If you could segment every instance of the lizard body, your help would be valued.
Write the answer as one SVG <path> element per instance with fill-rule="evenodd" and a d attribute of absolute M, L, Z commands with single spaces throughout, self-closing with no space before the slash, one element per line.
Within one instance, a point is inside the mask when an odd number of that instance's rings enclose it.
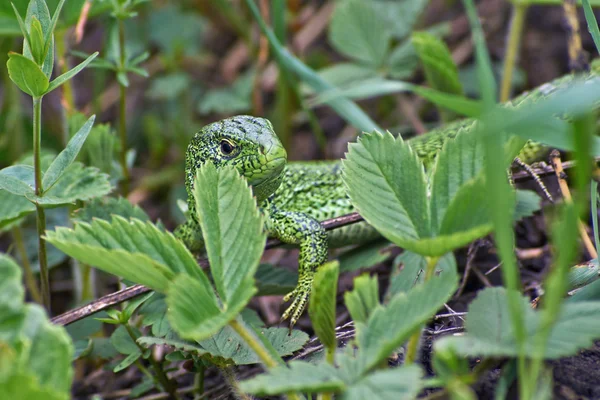
<path fill-rule="evenodd" d="M 265 216 L 265 228 L 270 236 L 300 248 L 298 285 L 283 301 L 293 300 L 281 319 L 290 318 L 293 325 L 306 306 L 311 289 L 314 271 L 327 260 L 328 248 L 364 243 L 379 237 L 376 231 L 365 222 L 350 225 L 327 233 L 321 225 L 321 221 L 350 213 L 355 211 L 347 195 L 342 178 L 341 161 L 297 162 L 287 163 L 287 154 L 268 120 L 263 118 L 247 116 L 235 116 L 206 126 L 193 137 L 186 153 L 186 187 L 188 195 L 188 206 L 191 218 L 176 229 L 176 235 L 193 251 L 203 250 L 203 243 L 199 225 L 196 219 L 192 188 L 196 170 L 203 162 L 212 161 L 217 167 L 227 164 L 234 165 L 252 187 L 260 208 Z M 426 166 L 431 166 L 437 154 L 446 142 L 462 131 L 471 131 L 476 123 L 475 119 L 464 119 L 407 141 Z M 569 84 L 574 78 L 568 75 L 516 98 L 506 105 L 513 108 L 532 102 Z M 538 155 L 542 147 L 538 144 L 529 142 L 521 152 L 522 159 L 530 161 Z"/>

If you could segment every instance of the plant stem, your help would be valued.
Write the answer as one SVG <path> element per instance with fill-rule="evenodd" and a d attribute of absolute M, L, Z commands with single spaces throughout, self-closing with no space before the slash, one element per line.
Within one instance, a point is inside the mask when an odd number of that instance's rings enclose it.
<path fill-rule="evenodd" d="M 119 158 L 122 169 L 123 176 L 122 189 L 122 194 L 125 198 L 129 192 L 129 182 L 130 178 L 128 169 L 126 156 L 127 152 L 127 142 L 126 119 L 126 87 L 120 82 L 120 100 L 119 104 L 120 114 L 119 123 L 120 149 L 120 158 Z M 125 73 L 126 58 L 125 49 L 125 26 L 123 18 L 118 20 L 120 68 L 121 73 Z"/>
<path fill-rule="evenodd" d="M 156 374 L 156 376 L 162 386 L 164 391 L 168 393 L 172 399 L 180 399 L 177 395 L 175 385 L 173 385 L 171 381 L 166 374 L 159 363 L 151 356 L 147 358 Z M 130 325 L 126 323 L 123 325 L 131 338 L 142 354 L 146 351 L 137 341 L 137 338 Z"/>
<path fill-rule="evenodd" d="M 255 336 L 254 332 L 251 331 L 245 326 L 236 320 L 232 320 L 229 324 L 236 332 L 250 347 L 257 355 L 261 360 L 266 367 L 270 369 L 275 367 L 278 365 L 277 361 L 273 359 L 269 353 L 262 345 L 259 339 Z"/>
<path fill-rule="evenodd" d="M 281 364 L 272 357 L 271 353 L 265 348 L 261 341 L 252 330 L 247 327 L 244 323 L 240 323 L 237 319 L 230 321 L 229 326 L 233 328 L 236 333 L 241 337 L 257 355 L 268 369 L 271 369 Z M 300 397 L 294 393 L 290 393 L 286 396 L 292 400 L 300 400 Z"/>
<path fill-rule="evenodd" d="M 412 364 L 415 361 L 421 336 L 421 329 L 420 329 L 412 335 L 407 345 L 405 360 L 405 364 L 408 365 Z M 426 257 L 427 264 L 424 278 L 424 282 L 426 282 L 434 276 L 435 269 L 440 257 Z"/>
<path fill-rule="evenodd" d="M 513 74 L 520 46 L 520 41 L 523 29 L 525 17 L 529 6 L 523 2 L 515 2 L 513 5 L 510 25 L 507 43 L 506 55 L 504 61 L 501 86 L 500 91 L 500 102 L 507 102 L 510 98 Z"/>
<path fill-rule="evenodd" d="M 37 282 L 33 273 L 31 267 L 24 243 L 21 226 L 17 226 L 12 229 L 14 242 L 20 257 L 24 272 L 25 283 L 29 292 L 31 296 L 35 302 L 41 305 L 43 303 L 41 295 L 37 285 Z"/>
<path fill-rule="evenodd" d="M 49 278 L 47 260 L 46 244 L 43 238 L 46 226 L 45 214 L 44 209 L 36 203 L 38 244 L 38 255 L 40 267 L 40 273 L 42 297 L 43 304 L 49 314 L 51 314 L 50 301 L 50 295 Z M 33 97 L 33 147 L 34 169 L 35 193 L 38 197 L 43 195 L 41 162 L 41 119 L 42 97 Z"/>
<path fill-rule="evenodd" d="M 198 400 L 202 398 L 204 393 L 205 370 L 206 369 L 200 360 L 196 365 L 198 369 L 199 369 L 194 378 L 194 400 Z"/>

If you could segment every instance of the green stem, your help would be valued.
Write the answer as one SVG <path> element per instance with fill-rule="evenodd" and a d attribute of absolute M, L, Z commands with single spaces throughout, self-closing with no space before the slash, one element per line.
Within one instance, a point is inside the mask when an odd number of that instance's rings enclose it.
<path fill-rule="evenodd" d="M 194 380 L 194 400 L 199 400 L 203 397 L 204 391 L 205 372 L 205 368 L 204 363 L 203 365 L 201 361 L 196 364 L 198 371 L 195 375 Z"/>
<path fill-rule="evenodd" d="M 276 367 L 278 363 L 263 346 L 261 342 L 252 331 L 238 321 L 233 319 L 229 324 L 236 332 L 250 347 L 257 355 L 268 369 Z"/>
<path fill-rule="evenodd" d="M 271 354 L 252 330 L 248 328 L 245 324 L 235 319 L 230 322 L 229 326 L 233 328 L 236 333 L 242 338 L 261 360 L 268 370 L 281 364 Z M 292 400 L 300 400 L 300 397 L 294 393 L 290 393 L 286 396 Z"/>
<path fill-rule="evenodd" d="M 412 364 L 415 361 L 421 336 L 421 329 L 420 329 L 412 335 L 408 342 L 407 347 L 405 359 L 405 364 L 408 365 Z M 440 257 L 426 257 L 427 263 L 424 279 L 424 282 L 426 282 L 433 277 L 435 270 L 437 264 Z"/>
<path fill-rule="evenodd" d="M 127 165 L 126 155 L 127 153 L 127 141 L 126 118 L 126 87 L 120 83 L 120 94 L 119 109 L 120 114 L 119 123 L 120 149 L 120 158 L 119 158 L 123 174 L 122 191 L 122 195 L 126 197 L 129 192 L 129 183 L 130 177 Z M 118 19 L 120 68 L 120 72 L 125 73 L 126 58 L 125 49 L 125 25 L 123 19 Z"/>
<path fill-rule="evenodd" d="M 49 277 L 47 259 L 46 244 L 43 235 L 45 234 L 46 224 L 44 209 L 40 205 L 36 205 L 37 221 L 38 247 L 38 255 L 40 267 L 40 272 L 42 299 L 43 304 L 49 314 L 51 313 L 50 302 L 50 296 Z M 42 98 L 33 97 L 33 147 L 34 169 L 35 193 L 38 197 L 43 195 L 41 163 L 41 120 Z"/>
<path fill-rule="evenodd" d="M 231 367 L 221 367 L 220 370 L 224 377 L 227 383 L 230 387 L 232 393 L 237 400 L 252 400 L 252 398 L 241 391 L 238 384 L 234 373 L 233 372 Z"/>
<path fill-rule="evenodd" d="M 35 302 L 41 305 L 43 303 L 41 294 L 38 288 L 37 282 L 30 265 L 29 260 L 24 243 L 21 226 L 17 226 L 12 229 L 14 242 L 20 257 L 21 261 L 24 271 L 25 283 L 27 287 L 31 296 Z"/>
<path fill-rule="evenodd" d="M 507 46 L 503 69 L 502 79 L 500 91 L 500 102 L 507 102 L 510 98 L 513 74 L 520 46 L 520 41 L 522 34 L 526 14 L 528 9 L 528 4 L 521 2 L 516 2 L 513 6 L 507 44 Z"/>
<path fill-rule="evenodd" d="M 176 388 L 166 374 L 159 363 L 151 356 L 147 358 L 156 374 L 158 380 L 164 391 L 168 393 L 172 399 L 179 399 L 176 392 Z M 146 351 L 137 341 L 137 338 L 130 325 L 126 323 L 123 325 L 131 338 L 142 354 Z"/>

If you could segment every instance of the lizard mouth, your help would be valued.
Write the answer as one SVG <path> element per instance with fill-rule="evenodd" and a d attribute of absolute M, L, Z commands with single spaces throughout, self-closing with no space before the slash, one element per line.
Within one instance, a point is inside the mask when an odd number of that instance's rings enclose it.
<path fill-rule="evenodd" d="M 258 187 L 266 183 L 279 179 L 282 172 L 286 165 L 287 157 L 277 157 L 277 158 L 270 160 L 265 164 L 261 168 L 260 172 L 256 174 L 256 178 L 250 180 L 250 184 L 255 187 Z"/>

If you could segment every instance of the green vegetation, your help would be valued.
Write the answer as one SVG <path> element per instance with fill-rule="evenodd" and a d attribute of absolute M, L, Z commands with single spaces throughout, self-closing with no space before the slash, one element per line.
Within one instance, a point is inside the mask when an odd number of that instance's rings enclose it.
<path fill-rule="evenodd" d="M 292 399 L 410 399 L 446 395 L 451 399 L 507 398 L 511 386 L 522 400 L 553 397 L 552 361 L 576 355 L 600 338 L 600 284 L 598 268 L 597 161 L 600 157 L 596 110 L 600 100 L 600 74 L 594 61 L 589 71 L 566 74 L 524 94 L 518 59 L 528 6 L 557 2 L 516 0 L 505 7 L 512 12 L 503 59 L 494 61 L 473 0 L 448 6 L 468 20 L 473 63 L 457 62 L 449 23 L 425 24 L 429 1 L 340 0 L 317 6 L 279 1 L 164 2 L 145 0 L 20 0 L 0 6 L 0 80 L 0 248 L 7 254 L 0 254 L 0 394 L 16 398 L 67 399 L 91 394 L 139 398 L 152 393 L 171 399 L 212 398 L 220 381 L 237 398 L 280 396 Z M 569 174 L 572 193 L 550 201 L 540 197 L 550 179 L 528 178 L 537 192 L 520 187 L 513 161 L 534 162 L 551 147 L 566 151 L 573 162 Z M 597 1 L 581 1 L 591 45 L 600 51 L 600 32 L 592 8 Z M 242 134 L 199 128 L 239 113 L 254 113 L 270 119 L 229 119 L 221 126 L 240 125 Z M 110 382 L 129 373 L 122 387 L 94 386 L 90 366 L 100 366 Z M 529 245 L 538 249 L 539 273 L 532 279 L 520 254 Z M 571 37 L 568 63 L 574 68 L 586 61 L 581 44 Z M 328 156 L 342 161 L 283 164 L 284 147 L 290 159 Z M 590 218 L 595 244 L 584 253 L 578 243 Z M 273 306 L 265 296 L 284 295 L 293 302 L 287 312 Z M 479 387 L 491 370 L 501 376 L 489 393 Z M 290 253 L 264 251 L 286 243 L 301 248 Z M 188 143 L 197 131 L 214 134 L 216 139 Z M 298 43 L 319 28 L 310 51 Z M 475 264 L 478 250 L 481 264 L 499 264 L 484 275 Z M 521 233 L 535 224 L 539 240 Z M 291 325 L 275 326 L 280 316 L 291 316 Z M 22 107 L 23 100 L 32 101 L 31 111 Z M 468 277 L 474 269 L 480 281 Z"/>

